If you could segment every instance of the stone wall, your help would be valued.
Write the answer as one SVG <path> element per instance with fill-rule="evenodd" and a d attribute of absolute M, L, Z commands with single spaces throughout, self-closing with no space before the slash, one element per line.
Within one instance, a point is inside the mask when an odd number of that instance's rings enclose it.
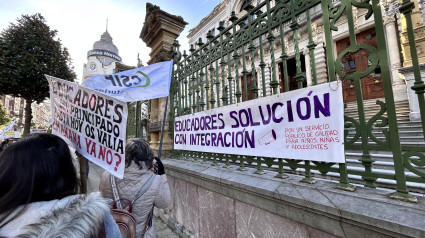
<path fill-rule="evenodd" d="M 249 168 L 245 171 L 236 171 L 236 165 L 229 168 L 224 168 L 187 160 L 165 159 L 164 162 L 169 185 L 173 196 L 173 204 L 166 212 L 194 235 L 200 237 L 322 237 L 425 237 L 425 197 L 419 197 L 419 204 L 396 201 L 388 198 L 388 191 L 358 187 L 356 193 L 334 189 L 335 183 L 319 180 L 316 184 L 312 185 L 299 182 L 302 177 L 291 174 L 288 179 L 279 179 L 272 177 L 277 174 L 271 171 L 264 175 L 252 174 L 256 170 Z"/>

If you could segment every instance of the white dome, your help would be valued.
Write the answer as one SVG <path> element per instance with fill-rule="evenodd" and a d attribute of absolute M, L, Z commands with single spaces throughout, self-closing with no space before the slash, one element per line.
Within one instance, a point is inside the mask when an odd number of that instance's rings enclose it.
<path fill-rule="evenodd" d="M 106 31 L 101 35 L 101 39 L 99 41 L 95 42 L 93 46 L 93 50 L 104 50 L 109 51 L 118 55 L 119 53 L 118 48 L 113 44 L 112 39 L 112 38 L 108 32 Z"/>

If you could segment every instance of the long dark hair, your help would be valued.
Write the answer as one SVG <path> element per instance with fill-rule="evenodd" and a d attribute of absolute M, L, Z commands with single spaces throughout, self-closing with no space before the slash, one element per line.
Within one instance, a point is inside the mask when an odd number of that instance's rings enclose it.
<path fill-rule="evenodd" d="M 154 153 L 152 149 L 150 148 L 149 144 L 146 140 L 141 138 L 136 138 L 138 139 L 132 139 L 127 142 L 125 150 L 126 154 L 125 155 L 125 163 L 126 167 L 130 166 L 131 163 L 134 162 L 139 166 L 139 169 L 151 169 L 153 165 Z"/>
<path fill-rule="evenodd" d="M 20 214 L 6 221 L 6 219 L 17 207 L 34 202 L 43 201 L 48 201 L 56 199 L 60 199 L 70 195 L 77 194 L 79 187 L 79 182 L 68 145 L 60 137 L 50 134 L 35 134 L 35 135 L 25 138 L 7 147 L 0 155 L 0 228 Z"/>

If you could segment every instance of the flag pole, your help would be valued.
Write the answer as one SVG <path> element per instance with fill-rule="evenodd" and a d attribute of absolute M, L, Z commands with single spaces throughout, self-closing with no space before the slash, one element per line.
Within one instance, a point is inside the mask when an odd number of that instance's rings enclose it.
<path fill-rule="evenodd" d="M 163 136 L 165 124 L 167 111 L 168 101 L 168 97 L 167 95 L 166 100 L 164 112 L 162 127 L 160 141 L 159 149 L 158 154 L 158 158 L 161 159 L 162 144 L 163 140 Z"/>

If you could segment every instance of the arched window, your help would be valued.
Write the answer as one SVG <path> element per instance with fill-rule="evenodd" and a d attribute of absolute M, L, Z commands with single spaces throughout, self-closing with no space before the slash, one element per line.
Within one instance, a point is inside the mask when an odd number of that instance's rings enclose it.
<path fill-rule="evenodd" d="M 245 10 L 246 5 L 247 5 L 250 3 L 246 1 L 246 0 L 244 1 L 243 1 L 239 10 L 239 14 L 240 13 Z M 255 19 L 255 14 L 253 14 L 250 16 L 252 21 L 253 20 Z M 245 24 L 248 24 L 248 18 L 245 18 L 244 21 Z"/>
<path fill-rule="evenodd" d="M 243 3 L 242 3 L 240 8 L 239 11 L 240 12 L 244 11 L 245 6 L 247 5 L 247 1 L 245 1 L 247 0 L 243 1 Z"/>

